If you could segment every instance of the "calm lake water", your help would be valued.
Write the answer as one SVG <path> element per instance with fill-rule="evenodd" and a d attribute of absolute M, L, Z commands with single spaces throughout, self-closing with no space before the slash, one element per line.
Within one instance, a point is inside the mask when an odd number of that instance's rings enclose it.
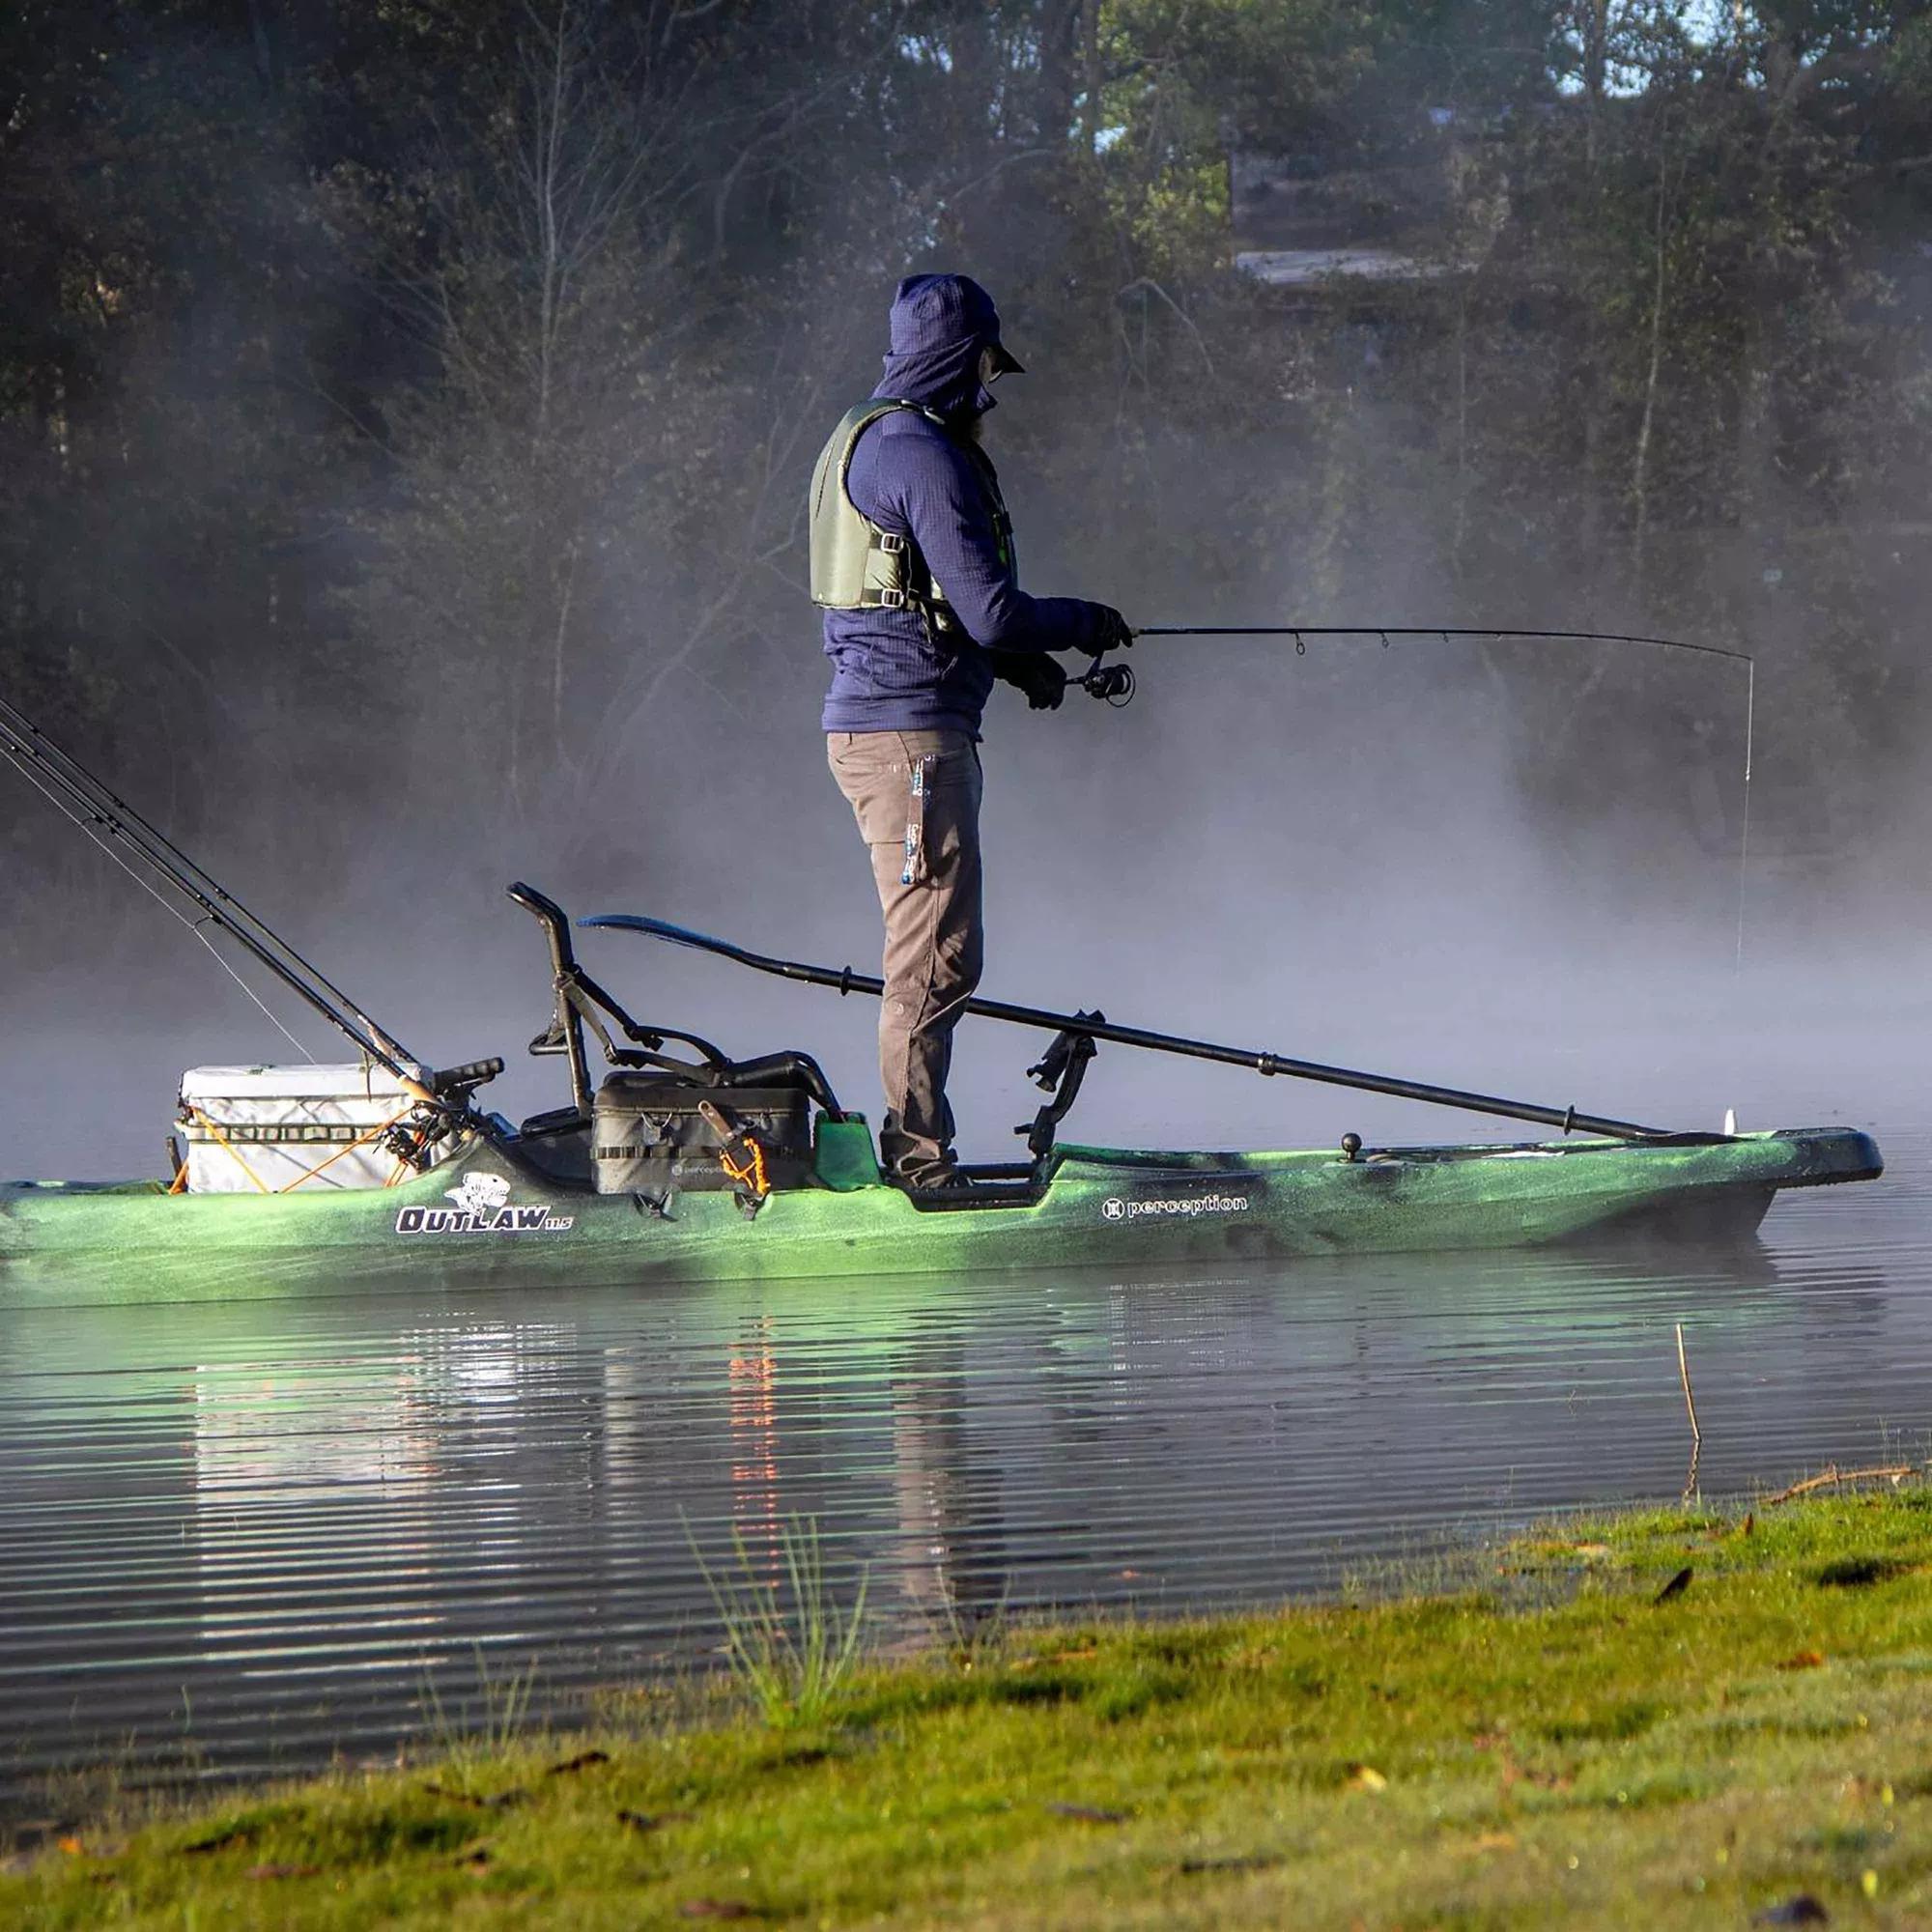
<path fill-rule="evenodd" d="M 1786 1198 L 1747 1253 L 1635 1264 L 1575 1256 L 1395 1259 L 1203 1277 L 1065 1275 L 163 1307 L 38 1311 L 0 1318 L 0 1710 L 6 1713 L 0 1804 L 11 1816 L 49 1815 L 48 1770 L 111 1760 L 138 1778 L 182 1769 L 227 1776 L 375 1755 L 478 1710 L 478 1682 L 526 1677 L 541 1707 L 715 1654 L 718 1624 L 697 1559 L 728 1570 L 735 1534 L 759 1575 L 773 1575 L 781 1526 L 809 1518 L 840 1590 L 865 1573 L 880 1640 L 908 1642 L 1004 1607 L 1136 1604 L 1153 1611 L 1261 1602 L 1333 1584 L 1350 1570 L 1581 1504 L 1678 1495 L 1690 1448 L 1672 1325 L 1683 1321 L 1704 1435 L 1705 1493 L 1780 1484 L 1830 1462 L 1923 1458 L 1932 1425 L 1932 1135 L 1889 1132 L 1883 1182 Z"/>

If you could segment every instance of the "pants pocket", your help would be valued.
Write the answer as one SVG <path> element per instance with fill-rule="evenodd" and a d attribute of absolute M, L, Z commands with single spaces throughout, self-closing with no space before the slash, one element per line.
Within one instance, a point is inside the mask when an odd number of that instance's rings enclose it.
<path fill-rule="evenodd" d="M 958 847 L 961 819 L 977 820 L 980 777 L 977 748 L 969 741 L 932 745 L 933 734 L 870 733 L 835 736 L 828 742 L 828 761 L 837 781 L 852 808 L 862 838 L 873 848 L 890 845 L 899 853 L 903 884 L 922 884 L 929 875 L 934 853 Z"/>

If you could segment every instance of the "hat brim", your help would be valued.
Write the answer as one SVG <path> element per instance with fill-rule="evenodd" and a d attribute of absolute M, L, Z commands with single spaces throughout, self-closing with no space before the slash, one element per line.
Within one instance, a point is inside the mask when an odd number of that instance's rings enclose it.
<path fill-rule="evenodd" d="M 1000 375 L 1025 373 L 1024 365 L 1005 348 L 998 340 L 987 345 L 993 357 L 993 368 L 995 373 Z"/>

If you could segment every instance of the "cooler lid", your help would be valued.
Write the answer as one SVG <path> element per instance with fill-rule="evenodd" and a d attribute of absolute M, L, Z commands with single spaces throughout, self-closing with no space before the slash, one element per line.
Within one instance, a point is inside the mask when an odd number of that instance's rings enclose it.
<path fill-rule="evenodd" d="M 182 1100 L 407 1098 L 397 1077 L 382 1065 L 357 1064 L 207 1066 L 188 1069 L 182 1077 L 180 1092 Z M 410 1065 L 411 1077 L 420 1083 L 423 1069 Z"/>

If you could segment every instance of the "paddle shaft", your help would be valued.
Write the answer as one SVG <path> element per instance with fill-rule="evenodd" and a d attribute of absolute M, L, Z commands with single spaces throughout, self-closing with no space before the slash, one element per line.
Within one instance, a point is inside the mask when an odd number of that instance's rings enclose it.
<path fill-rule="evenodd" d="M 1066 1033 L 1115 1044 L 1245 1068 L 1266 1076 L 1293 1078 L 1577 1131 L 1624 1139 L 1647 1138 L 1663 1130 L 1580 1112 L 1339 1067 L 1250 1049 L 1238 1048 L 1028 1006 L 978 998 L 967 1000 L 963 1010 L 977 1016 L 1053 1033 Z M 840 992 L 883 996 L 883 980 L 849 968 L 834 969 L 758 954 L 726 942 L 642 918 L 617 915 L 584 921 L 585 925 L 633 930 L 712 952 L 763 973 Z"/>

